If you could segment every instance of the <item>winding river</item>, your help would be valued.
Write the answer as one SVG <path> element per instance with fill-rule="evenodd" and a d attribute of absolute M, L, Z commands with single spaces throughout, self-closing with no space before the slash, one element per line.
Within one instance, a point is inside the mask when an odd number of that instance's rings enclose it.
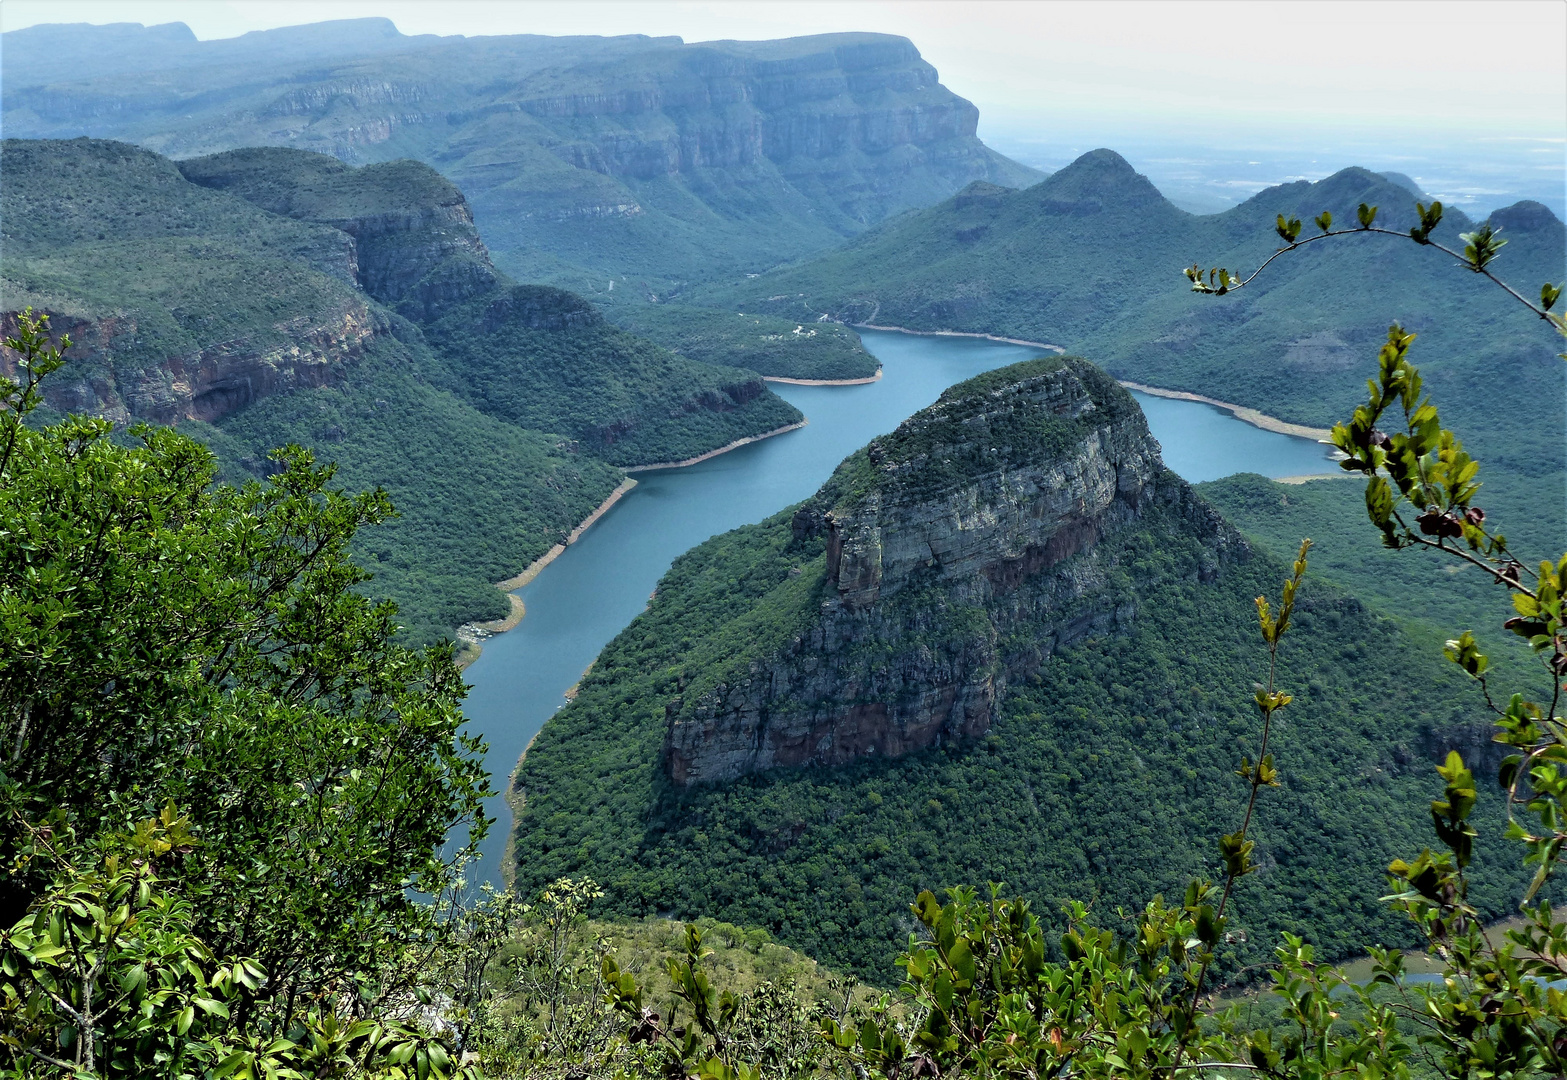
<path fill-rule="evenodd" d="M 465 673 L 472 687 L 465 709 L 470 729 L 484 734 L 489 744 L 488 763 L 495 787 L 502 790 L 525 747 L 602 648 L 643 609 L 658 580 L 676 557 L 712 536 L 761 519 L 814 493 L 845 456 L 934 401 L 946 387 L 982 372 L 1041 354 L 1037 348 L 975 339 L 918 336 L 863 330 L 864 345 L 883 363 L 884 377 L 873 384 L 831 387 L 775 385 L 775 390 L 809 417 L 806 427 L 748 445 L 690 467 L 641 473 L 636 486 L 519 593 L 528 611 L 519 627 L 486 642 L 481 656 Z M 1325 447 L 1307 439 L 1260 430 L 1211 405 L 1135 394 L 1163 448 L 1167 466 L 1193 483 L 1246 471 L 1284 478 L 1333 471 Z M 477 877 L 497 882 L 512 815 L 499 795 L 490 801 L 486 811 L 497 820 L 483 846 Z"/>

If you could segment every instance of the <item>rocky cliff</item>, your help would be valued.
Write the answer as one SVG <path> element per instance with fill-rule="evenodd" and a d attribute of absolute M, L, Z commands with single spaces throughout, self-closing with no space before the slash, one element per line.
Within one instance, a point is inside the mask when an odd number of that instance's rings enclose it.
<path fill-rule="evenodd" d="M 5 256 L 0 317 L 9 331 L 23 306 L 50 314 L 53 333 L 70 335 L 69 364 L 43 385 L 47 405 L 59 411 L 99 414 L 116 422 L 216 420 L 278 392 L 333 383 L 388 327 L 388 318 L 355 286 L 353 239 L 334 228 L 277 217 L 242 201 L 192 185 L 169 160 L 125 144 L 87 140 L 33 142 L 6 140 L 3 203 Z M 15 358 L 0 353 L 0 373 L 10 374 Z"/>
<path fill-rule="evenodd" d="M 1035 672 L 1057 649 L 1088 636 L 1124 630 L 1138 615 L 1136 594 L 1118 582 L 1118 567 L 1128 544 L 1156 519 L 1202 546 L 1194 573 L 1204 581 L 1247 552 L 1243 540 L 1162 464 L 1159 447 L 1129 394 L 1083 361 L 1048 359 L 1017 365 L 952 388 L 939 401 L 845 463 L 821 493 L 795 511 L 789 527 L 795 543 L 822 543 L 814 609 L 780 647 L 744 659 L 704 685 L 700 674 L 666 706 L 665 770 L 677 786 L 725 780 L 777 767 L 842 764 L 864 757 L 891 757 L 987 732 L 1011 681 Z"/>
<path fill-rule="evenodd" d="M 3 311 L 13 318 L 25 305 L 50 314 L 55 334 L 70 333 L 69 364 L 43 385 L 47 402 L 58 411 L 98 414 L 120 422 L 221 421 L 259 402 L 301 389 L 341 386 L 365 355 L 400 356 L 426 385 L 437 385 L 509 424 L 573 441 L 624 466 L 683 459 L 796 422 L 802 417 L 749 370 L 685 359 L 607 324 L 592 304 L 565 289 L 514 284 L 493 266 L 460 190 L 429 166 L 407 159 L 353 168 L 330 156 L 286 148 L 253 148 L 178 162 L 126 144 L 85 139 L 5 142 Z M 0 372 L 9 373 L 14 358 L 0 354 Z"/>
<path fill-rule="evenodd" d="M 314 150 L 361 165 L 412 156 L 437 168 L 466 191 L 491 249 L 514 276 L 579 281 L 566 267 L 691 279 L 763 267 L 830 245 L 904 209 L 931 204 L 978 178 L 1016 187 L 1038 180 L 1038 174 L 991 151 L 978 139 L 976 107 L 947 88 L 909 40 L 882 34 L 840 34 L 762 42 L 682 43 L 678 38 L 580 37 L 403 38 L 382 19 L 269 32 L 227 42 L 169 42 L 171 31 L 107 34 L 100 28 L 33 27 L 6 36 L 7 48 L 21 56 L 38 47 L 70 54 L 96 48 L 106 59 L 88 75 L 40 78 L 38 63 L 6 67 L 4 121 L 10 134 L 35 137 L 87 135 L 128 139 L 179 158 L 258 145 Z"/>
<path fill-rule="evenodd" d="M 377 300 L 416 322 L 431 321 L 469 299 L 495 289 L 500 279 L 481 240 L 462 192 L 427 166 L 405 159 L 356 169 L 323 154 L 277 148 L 248 148 L 179 162 L 180 174 L 195 184 L 236 195 L 277 215 L 328 225 L 343 232 L 350 239 L 347 269 L 353 283 Z"/>

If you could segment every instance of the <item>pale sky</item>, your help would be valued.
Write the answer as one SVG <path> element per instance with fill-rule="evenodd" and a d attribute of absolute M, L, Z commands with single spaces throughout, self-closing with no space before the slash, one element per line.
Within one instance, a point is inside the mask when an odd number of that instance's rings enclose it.
<path fill-rule="evenodd" d="M 1418 138 L 1475 133 L 1558 140 L 1567 135 L 1567 4 L 1557 0 L 1406 0 L 1402 2 L 1076 1 L 901 0 L 677 2 L 597 0 L 3 0 L 0 23 L 7 31 L 40 22 L 185 22 L 203 40 L 291 24 L 373 15 L 390 17 L 404 33 L 676 34 L 687 40 L 779 37 L 840 30 L 882 31 L 910 36 L 951 89 L 991 111 L 992 121 L 1048 114 L 1054 121 L 1170 130 L 1196 136 L 1229 128 L 1261 130 L 1292 124 L 1337 130 L 1406 131 Z"/>

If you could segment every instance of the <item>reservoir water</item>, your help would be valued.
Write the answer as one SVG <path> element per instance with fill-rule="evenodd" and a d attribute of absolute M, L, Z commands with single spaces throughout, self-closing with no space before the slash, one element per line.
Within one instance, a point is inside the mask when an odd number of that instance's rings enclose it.
<path fill-rule="evenodd" d="M 465 707 L 470 730 L 486 737 L 493 787 L 502 791 L 524 748 L 604 646 L 644 608 L 657 582 L 675 558 L 713 535 L 759 520 L 814 493 L 844 457 L 935 400 L 945 388 L 982 372 L 1041 354 L 1038 349 L 983 340 L 862 331 L 865 346 L 883 363 L 883 379 L 867 385 L 827 387 L 775 385 L 775 389 L 808 417 L 807 427 L 740 448 L 693 466 L 638 474 L 639 484 L 519 593 L 528 612 L 518 627 L 486 642 L 481 657 L 465 671 L 472 688 Z M 1334 471 L 1325 447 L 1309 440 L 1262 431 L 1213 406 L 1136 394 L 1171 469 L 1193 483 L 1245 471 L 1283 477 Z M 498 795 L 486 809 L 497 820 L 484 844 L 477 877 L 498 882 L 511 811 Z"/>

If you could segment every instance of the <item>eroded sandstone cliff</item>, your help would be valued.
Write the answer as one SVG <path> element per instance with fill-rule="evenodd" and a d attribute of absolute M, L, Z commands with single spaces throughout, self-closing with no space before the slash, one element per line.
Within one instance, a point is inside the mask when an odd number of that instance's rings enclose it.
<path fill-rule="evenodd" d="M 181 159 L 241 147 L 269 146 L 317 150 L 360 165 L 413 156 L 437 168 L 466 192 L 502 267 L 532 279 L 561 272 L 556 260 L 601 272 L 688 279 L 743 267 L 754 270 L 818 250 L 902 210 L 936 202 L 976 178 L 1019 187 L 1041 177 L 987 148 L 977 136 L 978 109 L 940 83 L 938 73 L 905 38 L 871 33 L 832 34 L 772 41 L 682 43 L 678 38 L 513 36 L 470 38 L 403 38 L 382 21 L 366 21 L 255 34 L 231 43 L 189 41 L 176 48 L 152 33 L 76 34 L 62 27 L 18 31 L 6 38 L 13 51 L 95 49 L 105 61 L 93 70 L 42 75 L 34 64 L 7 65 L 4 114 L 8 132 L 34 137 L 91 136 L 125 138 Z"/>
<path fill-rule="evenodd" d="M 1137 618 L 1136 591 L 1120 564 L 1154 521 L 1202 547 L 1194 572 L 1204 580 L 1247 551 L 1240 536 L 1162 464 L 1159 447 L 1127 392 L 1082 360 L 1032 361 L 969 381 L 847 461 L 820 494 L 796 510 L 790 526 L 796 543 L 821 542 L 815 607 L 781 646 L 746 658 L 709 680 L 698 671 L 666 707 L 665 769 L 676 785 L 728 780 L 775 767 L 842 764 L 864 756 L 891 757 L 987 732 L 1010 682 L 1033 673 L 1059 648 L 1090 635 L 1114 632 Z"/>

